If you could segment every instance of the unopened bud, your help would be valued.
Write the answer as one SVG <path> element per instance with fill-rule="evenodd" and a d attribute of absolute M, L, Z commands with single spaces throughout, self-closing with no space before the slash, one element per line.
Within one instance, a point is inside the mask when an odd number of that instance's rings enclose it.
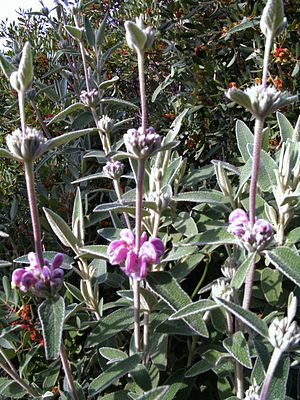
<path fill-rule="evenodd" d="M 282 32 L 286 25 L 287 21 L 284 16 L 283 1 L 281 0 L 268 0 L 266 5 L 263 11 L 260 23 L 261 30 L 266 37 L 270 35 L 273 38 L 277 36 Z"/>
<path fill-rule="evenodd" d="M 103 115 L 101 119 L 99 120 L 98 124 L 98 128 L 102 134 L 107 135 L 108 135 L 112 132 L 114 125 L 114 120 L 107 116 L 108 115 Z"/>
<path fill-rule="evenodd" d="M 155 34 L 151 27 L 144 28 L 143 20 L 143 16 L 141 14 L 140 17 L 136 19 L 136 23 L 131 21 L 125 21 L 126 36 L 126 40 L 129 47 L 137 52 L 143 53 L 146 50 L 152 46 L 154 40 Z"/>
<path fill-rule="evenodd" d="M 118 161 L 108 161 L 104 167 L 103 166 L 103 171 L 107 177 L 111 178 L 112 179 L 119 179 L 123 173 L 124 169 L 124 165 L 122 162 Z"/>
<path fill-rule="evenodd" d="M 230 301 L 233 295 L 233 290 L 230 286 L 230 284 L 223 279 L 218 279 L 217 283 L 212 286 L 212 297 L 215 298 L 215 297 L 220 298 L 225 300 Z"/>
<path fill-rule="evenodd" d="M 6 137 L 7 145 L 11 153 L 20 161 L 33 161 L 42 155 L 46 150 L 46 140 L 44 137 L 42 132 L 37 130 L 26 127 L 25 134 L 19 129 L 14 131 Z"/>
<path fill-rule="evenodd" d="M 152 127 L 147 128 L 144 133 L 141 127 L 137 129 L 129 129 L 125 135 L 124 133 L 124 142 L 126 146 L 128 152 L 132 154 L 137 158 L 141 159 L 146 158 L 150 156 L 159 150 L 161 146 L 161 138 Z"/>
<path fill-rule="evenodd" d="M 90 107 L 94 107 L 97 105 L 98 101 L 98 91 L 95 89 L 93 89 L 89 91 L 82 91 L 80 95 L 80 99 L 85 106 Z"/>

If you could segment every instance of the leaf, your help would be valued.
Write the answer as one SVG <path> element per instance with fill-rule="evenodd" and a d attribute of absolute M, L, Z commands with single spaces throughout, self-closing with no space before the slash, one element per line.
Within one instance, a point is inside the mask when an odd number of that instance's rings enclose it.
<path fill-rule="evenodd" d="M 112 79 L 105 81 L 101 83 L 100 82 L 99 89 L 101 90 L 105 90 L 111 87 L 117 82 L 119 81 L 119 77 L 117 76 L 113 77 Z"/>
<path fill-rule="evenodd" d="M 257 254 L 254 252 L 255 253 L 250 253 L 237 270 L 231 282 L 231 287 L 237 290 L 241 288 L 244 282 L 248 272 L 251 266 L 254 261 Z"/>
<path fill-rule="evenodd" d="M 105 31 L 107 19 L 108 17 L 108 13 L 106 13 L 99 27 L 96 32 L 96 42 L 97 46 L 102 46 L 105 35 Z"/>
<path fill-rule="evenodd" d="M 2 268 L 7 267 L 12 265 L 12 263 L 8 261 L 2 260 L 0 260 L 0 268 Z"/>
<path fill-rule="evenodd" d="M 286 391 L 290 368 L 290 360 L 288 356 L 285 356 L 278 364 L 278 365 L 275 371 L 269 388 L 269 392 L 267 398 L 269 400 L 285 400 L 286 398 Z"/>
<path fill-rule="evenodd" d="M 264 253 L 266 257 L 271 263 L 273 265 L 282 273 L 295 283 L 296 285 L 300 286 L 300 256 L 296 254 L 293 250 L 287 247 L 281 246 L 283 247 L 278 247 L 270 251 L 265 251 Z"/>
<path fill-rule="evenodd" d="M 149 372 L 144 365 L 140 364 L 131 372 L 131 375 L 135 383 L 141 388 L 143 392 L 149 391 L 152 389 L 152 385 L 151 378 Z"/>
<path fill-rule="evenodd" d="M 46 360 L 55 359 L 59 356 L 60 352 L 65 311 L 65 306 L 64 299 L 60 296 L 58 296 L 53 298 L 49 298 L 43 301 L 38 308 L 38 313 L 41 324 L 45 346 Z"/>
<path fill-rule="evenodd" d="M 221 245 L 226 244 L 238 244 L 235 238 L 232 234 L 228 233 L 226 228 L 217 228 L 215 229 L 211 229 L 197 235 L 188 238 L 175 245 L 179 247 L 192 246 L 192 245 L 197 246 L 209 244 Z"/>
<path fill-rule="evenodd" d="M 52 229 L 56 235 L 65 246 L 70 247 L 74 250 L 75 253 L 77 253 L 76 246 L 78 244 L 78 240 L 75 236 L 70 228 L 64 220 L 58 215 L 51 210 L 46 208 L 43 208 L 44 211 L 47 219 Z"/>
<path fill-rule="evenodd" d="M 72 220 L 72 229 L 74 236 L 78 239 L 79 243 L 84 241 L 84 232 L 85 234 L 84 227 L 84 220 L 83 209 L 81 199 L 81 194 L 79 186 L 77 189 L 73 207 Z"/>
<path fill-rule="evenodd" d="M 74 26 L 69 25 L 65 25 L 65 28 L 70 35 L 75 39 L 76 39 L 80 41 L 82 38 L 82 30 Z"/>
<path fill-rule="evenodd" d="M 220 306 L 215 303 L 215 301 L 208 299 L 201 299 L 196 302 L 189 304 L 182 308 L 178 311 L 170 316 L 169 319 L 171 320 L 175 320 L 179 319 L 184 318 L 191 315 L 196 314 L 217 308 Z"/>
<path fill-rule="evenodd" d="M 129 107 L 136 109 L 139 109 L 139 107 L 133 103 L 125 100 L 114 98 L 104 98 L 100 100 L 100 103 L 105 104 L 110 104 L 118 106 Z"/>
<path fill-rule="evenodd" d="M 231 336 L 223 340 L 223 344 L 226 350 L 241 364 L 247 368 L 252 369 L 252 364 L 250 355 L 250 351 L 246 340 L 243 333 L 240 331 L 238 331 Z"/>
<path fill-rule="evenodd" d="M 193 202 L 200 203 L 204 203 L 208 204 L 212 206 L 221 206 L 227 208 L 225 205 L 226 203 L 226 199 L 222 193 L 218 191 L 195 191 L 193 192 L 188 192 L 180 193 L 174 196 L 173 196 L 172 200 L 176 201 Z"/>
<path fill-rule="evenodd" d="M 245 29 L 251 28 L 255 29 L 255 26 L 260 22 L 256 20 L 253 20 L 243 19 L 240 23 L 234 26 L 233 28 L 229 29 L 226 33 L 225 40 L 228 40 L 232 34 L 237 32 L 247 30 Z"/>
<path fill-rule="evenodd" d="M 90 128 L 86 129 L 70 132 L 54 138 L 47 141 L 46 143 L 47 151 L 69 142 L 69 141 L 74 140 L 84 135 L 91 133 L 96 132 L 96 128 Z"/>
<path fill-rule="evenodd" d="M 137 366 L 141 359 L 142 355 L 138 353 L 125 359 L 118 363 L 113 365 L 91 382 L 88 389 L 89 395 L 91 397 L 101 392 L 111 385 L 119 379 L 133 370 Z"/>
<path fill-rule="evenodd" d="M 276 305 L 279 299 L 280 295 L 282 291 L 282 277 L 281 273 L 277 270 L 276 269 L 274 270 L 270 268 L 265 268 L 262 270 L 261 277 L 261 285 L 263 293 L 268 303 L 274 306 Z"/>
<path fill-rule="evenodd" d="M 160 386 L 144 393 L 140 396 L 139 396 L 134 400 L 163 400 L 165 394 L 169 393 L 168 392 L 169 387 L 167 386 Z"/>
<path fill-rule="evenodd" d="M 103 228 L 96 231 L 102 237 L 109 241 L 117 240 L 120 239 L 120 235 L 121 229 L 111 228 Z"/>
<path fill-rule="evenodd" d="M 126 353 L 125 352 L 118 349 L 113 348 L 109 347 L 103 347 L 99 349 L 99 353 L 102 354 L 100 355 L 111 362 L 114 362 L 119 361 L 128 357 Z"/>
<path fill-rule="evenodd" d="M 107 250 L 108 246 L 104 245 L 90 245 L 88 246 L 82 247 L 81 246 L 80 251 L 88 256 L 88 257 L 93 256 L 90 258 L 95 258 L 95 256 L 99 258 L 106 259 L 108 259 L 107 252 Z"/>
<path fill-rule="evenodd" d="M 101 400 L 128 400 L 132 399 L 128 396 L 126 391 L 124 390 L 120 390 L 112 393 L 110 393 L 104 396 L 101 396 Z M 97 399 L 99 400 L 99 398 Z"/>
<path fill-rule="evenodd" d="M 293 137 L 294 129 L 292 125 L 289 121 L 285 116 L 285 115 L 280 112 L 276 112 L 277 121 L 279 126 L 280 131 L 280 135 L 283 142 L 285 142 L 289 139 L 292 139 Z"/>
<path fill-rule="evenodd" d="M 147 281 L 151 289 L 155 293 L 176 312 L 188 304 L 192 302 L 189 296 L 183 290 L 178 283 L 172 276 L 169 272 L 160 271 L 156 272 L 149 273 L 147 277 Z M 201 336 L 208 337 L 208 331 L 206 327 L 205 323 L 201 315 L 193 316 L 184 318 L 184 322 L 185 322 L 196 332 Z"/>
<path fill-rule="evenodd" d="M 161 262 L 167 262 L 177 260 L 187 256 L 196 253 L 194 252 L 198 252 L 198 248 L 195 246 L 183 246 L 181 247 L 173 247 L 169 253 L 167 253 L 166 257 L 161 260 Z"/>
<path fill-rule="evenodd" d="M 171 130 L 168 133 L 163 142 L 163 144 L 171 142 L 175 140 L 181 128 L 183 119 L 185 117 L 189 110 L 188 108 L 187 108 L 183 110 L 183 112 L 178 115 L 173 122 L 171 126 Z"/>
<path fill-rule="evenodd" d="M 94 30 L 91 25 L 89 18 L 85 15 L 84 18 L 85 34 L 89 45 L 92 47 L 95 45 L 95 34 Z"/>
<path fill-rule="evenodd" d="M 105 341 L 109 339 L 119 333 L 128 329 L 133 323 L 134 319 L 133 312 L 133 308 L 129 308 L 123 309 L 123 308 L 115 311 L 111 313 L 105 317 L 101 319 L 97 327 L 90 334 L 87 339 L 86 347 L 96 346 Z"/>
<path fill-rule="evenodd" d="M 47 125 L 48 126 L 53 123 L 58 121 L 64 117 L 80 109 L 86 108 L 85 107 L 83 103 L 74 103 L 59 113 L 57 114 L 52 118 L 51 119 Z"/>
<path fill-rule="evenodd" d="M 182 390 L 188 387 L 188 386 L 187 382 L 184 382 L 185 369 L 179 369 L 174 373 L 164 382 L 164 386 L 168 386 L 169 388 L 167 392 L 163 397 L 162 400 L 173 400 L 177 397 L 176 395 L 179 390 L 180 394 L 178 393 L 178 398 L 182 397 L 181 396 Z"/>
<path fill-rule="evenodd" d="M 0 54 L 0 65 L 3 72 L 7 79 L 10 80 L 10 75 L 14 72 L 16 71 L 16 67 L 7 60 L 3 54 Z"/>
<path fill-rule="evenodd" d="M 178 215 L 173 221 L 173 227 L 179 232 L 188 237 L 194 235 L 196 235 L 198 232 L 197 226 L 193 218 L 186 212 L 182 212 L 178 214 Z"/>
<path fill-rule="evenodd" d="M 268 337 L 268 329 L 267 324 L 256 315 L 252 312 L 238 305 L 220 298 L 215 298 L 217 303 L 224 306 L 226 310 L 231 312 L 233 314 L 239 319 L 253 330 L 264 337 Z"/>
<path fill-rule="evenodd" d="M 248 144 L 253 144 L 254 140 L 254 137 L 252 133 L 248 127 L 243 121 L 239 120 L 237 120 L 236 125 L 236 134 L 237 144 L 242 157 L 244 162 L 245 162 L 250 158 L 250 154 L 248 148 Z"/>
<path fill-rule="evenodd" d="M 185 376 L 186 378 L 190 378 L 201 374 L 210 370 L 211 368 L 211 363 L 210 363 L 204 359 L 202 359 L 196 363 L 186 372 Z"/>
<path fill-rule="evenodd" d="M 1 148 L 0 149 L 0 157 L 7 158 L 12 160 L 16 160 L 19 161 L 19 159 L 11 154 L 8 150 Z"/>

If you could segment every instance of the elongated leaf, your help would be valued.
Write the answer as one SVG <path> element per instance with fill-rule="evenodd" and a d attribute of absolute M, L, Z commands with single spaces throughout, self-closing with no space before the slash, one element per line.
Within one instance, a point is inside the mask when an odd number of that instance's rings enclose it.
<path fill-rule="evenodd" d="M 1 148 L 0 149 L 0 157 L 7 158 L 13 160 L 19 160 L 11 154 L 8 150 Z"/>
<path fill-rule="evenodd" d="M 271 263 L 273 265 L 282 273 L 300 287 L 300 256 L 295 253 L 292 249 L 282 246 L 284 247 L 278 247 L 270 251 L 264 251 L 267 258 Z"/>
<path fill-rule="evenodd" d="M 166 272 L 154 272 L 148 274 L 147 281 L 152 291 L 153 291 L 176 312 L 185 306 L 191 303 L 191 299 L 183 290 L 177 282 L 170 273 Z M 204 320 L 200 314 L 198 315 L 184 318 L 184 321 L 195 331 L 201 336 L 208 337 L 208 332 Z"/>
<path fill-rule="evenodd" d="M 288 140 L 293 138 L 294 129 L 292 125 L 289 121 L 285 116 L 285 115 L 280 112 L 277 112 L 276 115 L 280 131 L 281 138 L 284 142 Z"/>
<path fill-rule="evenodd" d="M 220 298 L 215 298 L 216 302 L 224 306 L 226 310 L 230 311 L 233 314 L 244 323 L 253 330 L 264 337 L 268 337 L 268 328 L 266 323 L 257 316 L 257 315 L 250 311 L 238 305 Z"/>
<path fill-rule="evenodd" d="M 250 158 L 250 154 L 248 148 L 248 144 L 253 144 L 254 138 L 253 134 L 252 133 L 248 127 L 243 121 L 239 120 L 237 120 L 236 125 L 236 136 L 238 147 L 244 162 L 245 162 Z"/>
<path fill-rule="evenodd" d="M 139 396 L 134 400 L 162 400 L 167 393 L 169 388 L 168 386 L 160 386 L 144 393 L 140 396 Z"/>
<path fill-rule="evenodd" d="M 224 339 L 223 344 L 227 351 L 241 364 L 247 368 L 252 369 L 252 364 L 250 355 L 250 351 L 246 340 L 242 332 L 239 331 L 235 333 L 230 337 Z"/>
<path fill-rule="evenodd" d="M 117 82 L 119 81 L 119 78 L 120 77 L 116 76 L 111 79 L 103 82 L 99 85 L 99 89 L 101 90 L 105 90 L 111 87 Z"/>
<path fill-rule="evenodd" d="M 99 324 L 89 336 L 88 335 L 86 346 L 89 347 L 97 346 L 115 335 L 123 331 L 128 329 L 133 323 L 134 319 L 133 312 L 133 308 L 128 308 L 124 309 L 119 309 L 102 318 Z"/>
<path fill-rule="evenodd" d="M 282 291 L 282 274 L 277 269 L 273 269 L 268 267 L 262 270 L 261 277 L 261 287 L 265 297 L 268 302 L 269 303 L 274 306 L 276 305 L 279 299 L 280 295 Z"/>
<path fill-rule="evenodd" d="M 240 289 L 244 282 L 247 275 L 248 271 L 255 259 L 256 255 L 256 253 L 250 253 L 248 256 L 240 266 L 237 270 L 231 282 L 231 286 L 236 290 Z"/>
<path fill-rule="evenodd" d="M 88 389 L 90 397 L 92 397 L 101 392 L 119 379 L 123 376 L 132 371 L 137 366 L 141 359 L 141 354 L 138 353 L 125 359 L 118 363 L 113 365 L 91 382 Z"/>
<path fill-rule="evenodd" d="M 84 135 L 95 132 L 97 130 L 94 128 L 89 128 L 87 129 L 86 129 L 70 132 L 54 138 L 49 140 L 46 142 L 47 150 L 50 150 L 69 142 L 69 141 L 74 140 Z"/>
<path fill-rule="evenodd" d="M 224 207 L 228 208 L 224 205 L 226 204 L 226 199 L 222 193 L 217 191 L 200 191 L 196 192 L 188 192 L 180 193 L 176 195 L 171 198 L 175 201 L 193 202 L 198 203 L 205 203 L 213 206 L 215 205 Z"/>
<path fill-rule="evenodd" d="M 82 30 L 74 26 L 69 25 L 65 25 L 65 28 L 67 31 L 74 39 L 81 40 L 82 36 Z"/>
<path fill-rule="evenodd" d="M 148 370 L 144 365 L 140 364 L 131 372 L 131 375 L 134 381 L 143 391 L 144 392 L 150 391 L 152 388 L 152 384 L 150 375 Z"/>
<path fill-rule="evenodd" d="M 68 115 L 80 109 L 82 109 L 85 107 L 83 103 L 74 103 L 56 115 L 52 118 L 51 119 L 47 125 L 49 126 L 51 124 L 58 121 Z"/>
<path fill-rule="evenodd" d="M 102 46 L 104 38 L 105 38 L 105 31 L 108 15 L 108 13 L 106 13 L 99 27 L 96 32 L 96 43 L 98 46 Z"/>
<path fill-rule="evenodd" d="M 89 45 L 92 47 L 95 45 L 95 32 L 92 26 L 88 17 L 86 16 L 84 16 L 84 20 L 85 34 Z"/>
<path fill-rule="evenodd" d="M 124 359 L 128 357 L 126 353 L 125 352 L 118 349 L 113 348 L 109 347 L 103 347 L 99 349 L 100 354 L 105 358 L 111 362 L 119 361 Z"/>
<path fill-rule="evenodd" d="M 77 189 L 73 207 L 72 220 L 72 230 L 75 237 L 77 237 L 78 241 L 80 242 L 84 240 L 84 220 L 83 209 L 82 205 L 80 188 L 78 187 Z"/>
<path fill-rule="evenodd" d="M 117 106 L 130 107 L 135 109 L 139 109 L 139 107 L 133 103 L 125 100 L 114 98 L 104 98 L 100 100 L 100 103 L 106 104 L 117 105 Z"/>
<path fill-rule="evenodd" d="M 234 236 L 227 232 L 227 229 L 222 227 L 222 228 L 211 229 L 202 233 L 189 237 L 175 245 L 179 247 L 192 246 L 192 245 L 196 246 L 208 244 L 222 245 L 227 244 L 238 244 Z"/>
<path fill-rule="evenodd" d="M 286 393 L 289 374 L 290 368 L 290 360 L 288 356 L 287 355 L 284 359 L 279 362 L 274 374 L 270 385 L 269 392 L 267 398 L 269 400 L 275 400 L 282 399 L 286 400 Z"/>
<path fill-rule="evenodd" d="M 80 248 L 80 251 L 88 256 L 92 256 L 92 258 L 96 258 L 95 257 L 104 259 L 108 259 L 107 254 L 107 250 L 108 246 L 104 245 L 89 245 L 91 246 L 87 246 Z"/>
<path fill-rule="evenodd" d="M 47 219 L 52 229 L 56 235 L 65 246 L 70 247 L 76 252 L 76 245 L 78 244 L 78 240 L 75 236 L 70 228 L 64 220 L 58 215 L 51 210 L 46 208 L 43 208 L 44 211 Z"/>
<path fill-rule="evenodd" d="M 186 378 L 190 378 L 201 374 L 210 370 L 211 368 L 211 363 L 210 363 L 204 359 L 202 359 L 196 363 L 186 372 L 185 376 Z"/>
<path fill-rule="evenodd" d="M 64 318 L 65 312 L 65 305 L 64 300 L 61 296 L 57 296 L 57 297 L 44 300 L 38 308 L 38 313 L 41 324 L 45 346 L 46 359 L 55 359 L 59 356 L 61 344 L 62 335 Z"/>
<path fill-rule="evenodd" d="M 2 70 L 4 74 L 8 80 L 10 79 L 10 75 L 14 72 L 16 71 L 16 67 L 7 60 L 3 54 L 0 54 L 0 65 Z"/>
<path fill-rule="evenodd" d="M 220 306 L 215 303 L 215 301 L 208 299 L 202 299 L 195 302 L 187 305 L 169 317 L 170 320 L 175 320 L 179 319 L 184 318 L 191 315 L 201 313 L 199 312 L 204 312 L 218 307 Z"/>
<path fill-rule="evenodd" d="M 176 117 L 171 126 L 171 130 L 170 130 L 165 138 L 163 143 L 168 143 L 174 141 L 181 128 L 183 119 L 186 115 L 189 110 L 188 108 L 187 108 L 183 110 L 183 112 Z"/>
<path fill-rule="evenodd" d="M 76 184 L 79 183 L 96 179 L 105 178 L 107 178 L 105 174 L 101 172 L 100 173 L 96 173 L 91 175 L 80 178 L 72 182 L 72 184 Z"/>
<path fill-rule="evenodd" d="M 198 247 L 194 246 L 186 246 L 184 247 L 173 247 L 173 249 L 166 255 L 167 256 L 160 261 L 163 262 L 167 262 L 182 259 L 182 258 L 195 253 L 196 252 L 198 252 Z"/>

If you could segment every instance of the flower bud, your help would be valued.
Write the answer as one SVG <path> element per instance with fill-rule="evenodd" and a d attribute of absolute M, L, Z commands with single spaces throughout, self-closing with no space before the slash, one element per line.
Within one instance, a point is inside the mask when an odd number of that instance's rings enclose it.
<path fill-rule="evenodd" d="M 102 134 L 107 135 L 108 135 L 112 132 L 114 125 L 114 120 L 107 116 L 108 115 L 103 115 L 101 119 L 99 120 L 98 124 L 98 128 Z"/>
<path fill-rule="evenodd" d="M 144 28 L 143 20 L 143 16 L 141 14 L 140 17 L 136 19 L 136 23 L 129 21 L 125 21 L 126 39 L 127 43 L 129 47 L 137 52 L 142 53 L 147 49 L 151 47 L 153 43 L 155 35 L 154 30 L 150 27 Z"/>
<path fill-rule="evenodd" d="M 133 129 L 129 129 L 124 136 L 124 142 L 126 146 L 128 152 L 140 159 L 146 158 L 150 156 L 155 152 L 158 151 L 161 146 L 161 137 L 155 132 L 154 128 L 150 127 L 146 129 L 144 134 L 141 127 L 137 129 L 139 130 Z"/>
<path fill-rule="evenodd" d="M 22 52 L 22 55 L 18 70 L 18 81 L 20 85 L 20 91 L 24 93 L 30 88 L 33 78 L 33 69 L 32 54 L 31 47 L 29 43 L 30 42 L 26 42 Z"/>
<path fill-rule="evenodd" d="M 220 298 L 225 300 L 230 301 L 233 295 L 233 290 L 230 286 L 230 284 L 223 279 L 218 279 L 216 284 L 213 285 L 211 293 L 213 298 L 215 297 Z"/>
<path fill-rule="evenodd" d="M 245 400 L 259 400 L 259 387 L 257 383 L 255 378 L 254 378 L 251 386 L 245 392 Z"/>
<path fill-rule="evenodd" d="M 19 129 L 14 131 L 6 137 L 7 145 L 11 153 L 20 161 L 33 161 L 42 155 L 46 150 L 46 144 L 45 146 L 46 139 L 44 138 L 43 133 L 33 128 L 33 129 L 26 127 L 25 134 Z"/>
<path fill-rule="evenodd" d="M 224 196 L 228 196 L 232 195 L 232 188 L 226 172 L 224 168 L 223 167 L 221 162 L 218 162 L 216 166 L 215 164 L 215 169 L 218 182 L 220 188 Z"/>
<path fill-rule="evenodd" d="M 93 90 L 87 91 L 83 90 L 80 95 L 80 99 L 85 106 L 90 107 L 95 107 L 97 104 L 99 100 L 98 97 L 98 91 L 95 89 L 91 89 Z"/>
<path fill-rule="evenodd" d="M 112 179 L 119 179 L 123 173 L 124 169 L 124 165 L 122 162 L 118 161 L 108 161 L 104 167 L 103 168 L 103 174 L 104 172 L 106 176 Z"/>

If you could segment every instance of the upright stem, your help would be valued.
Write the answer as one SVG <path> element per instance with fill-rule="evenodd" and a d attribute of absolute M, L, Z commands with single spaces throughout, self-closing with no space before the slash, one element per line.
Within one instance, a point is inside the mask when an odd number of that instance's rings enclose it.
<path fill-rule="evenodd" d="M 140 351 L 140 281 L 133 279 L 133 284 L 134 304 L 134 333 L 135 351 L 138 352 Z"/>
<path fill-rule="evenodd" d="M 40 269 L 43 267 L 43 254 L 41 236 L 40 222 L 39 218 L 37 202 L 36 194 L 35 190 L 34 171 L 34 165 L 33 161 L 24 161 L 24 167 L 26 183 L 29 204 L 31 216 L 33 232 L 34 240 L 35 254 L 36 252 L 39 262 Z"/>
<path fill-rule="evenodd" d="M 82 60 L 84 72 L 86 85 L 87 90 L 89 93 L 90 89 L 88 75 L 88 71 L 86 59 L 85 52 L 83 45 L 81 40 L 78 40 L 82 59 Z M 78 29 L 80 29 L 79 23 L 77 18 L 75 15 L 74 18 L 75 24 Z"/>
<path fill-rule="evenodd" d="M 142 227 L 142 207 L 143 191 L 143 187 L 145 168 L 145 160 L 143 159 L 139 159 L 138 162 L 137 180 L 136 185 L 136 211 L 135 216 L 136 222 L 135 220 L 136 226 L 136 236 L 135 234 L 136 239 L 135 241 L 136 247 L 136 252 L 138 255 L 140 248 L 140 243 Z"/>
<path fill-rule="evenodd" d="M 268 368 L 260 395 L 259 400 L 267 400 L 268 398 L 268 394 L 270 385 L 275 371 L 279 361 L 282 356 L 282 353 L 280 349 L 276 348 L 275 347 L 268 367 Z"/>
<path fill-rule="evenodd" d="M 24 135 L 26 132 L 25 113 L 25 99 L 24 94 L 23 92 L 19 92 L 18 95 L 19 106 L 19 110 L 21 122 L 21 130 L 23 133 Z"/>
<path fill-rule="evenodd" d="M 137 51 L 138 57 L 138 62 L 139 80 L 140 88 L 141 108 L 141 123 L 142 131 L 144 132 L 146 131 L 147 123 L 147 113 L 146 92 L 145 87 L 144 66 L 144 54 L 145 53 Z"/>
<path fill-rule="evenodd" d="M 76 390 L 71 371 L 70 366 L 69 360 L 68 360 L 64 345 L 62 342 L 61 347 L 60 356 L 62 364 L 66 377 L 70 391 L 72 399 L 75 400 L 79 400 L 77 394 Z"/>
<path fill-rule="evenodd" d="M 273 38 L 272 36 L 268 35 L 266 39 L 264 57 L 263 63 L 263 67 L 262 84 L 263 88 L 266 88 L 267 84 L 267 77 L 268 67 L 269 57 L 271 49 Z"/>
<path fill-rule="evenodd" d="M 254 133 L 254 140 L 253 159 L 252 172 L 250 185 L 249 198 L 249 217 L 251 226 L 253 226 L 255 222 L 256 200 L 257 181 L 259 169 L 262 138 L 262 134 L 264 123 L 264 118 L 256 118 L 255 122 Z"/>

